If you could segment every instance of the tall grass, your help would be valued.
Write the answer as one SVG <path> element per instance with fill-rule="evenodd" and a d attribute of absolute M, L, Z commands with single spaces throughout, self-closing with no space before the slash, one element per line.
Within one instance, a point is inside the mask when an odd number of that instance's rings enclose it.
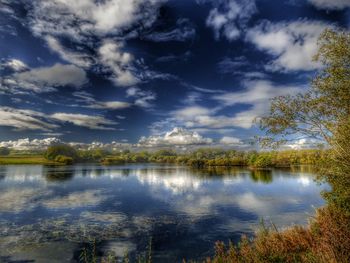
<path fill-rule="evenodd" d="M 280 231 L 274 227 L 270 227 L 262 226 L 254 238 L 250 239 L 245 236 L 243 236 L 239 244 L 235 245 L 231 243 L 226 245 L 222 242 L 217 242 L 215 246 L 215 256 L 206 260 L 207 263 L 239 263 L 288 262 L 295 263 L 299 262 L 312 263 L 345 263 L 350 262 L 350 217 L 341 212 L 335 208 L 329 206 L 317 210 L 316 216 L 310 222 L 307 227 L 296 226 Z"/>

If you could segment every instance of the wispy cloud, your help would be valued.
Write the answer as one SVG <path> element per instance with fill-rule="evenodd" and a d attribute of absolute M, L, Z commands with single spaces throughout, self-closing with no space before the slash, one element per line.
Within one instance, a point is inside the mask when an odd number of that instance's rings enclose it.
<path fill-rule="evenodd" d="M 350 2 L 347 0 L 330 0 L 332 1 L 326 0 L 307 0 L 316 7 L 320 9 L 336 10 L 340 10 L 345 8 L 349 8 L 350 6 Z"/>
<path fill-rule="evenodd" d="M 132 87 L 127 90 L 127 97 L 131 97 L 135 99 L 134 105 L 144 108 L 152 108 L 153 106 L 152 102 L 156 99 L 156 94 L 151 91 L 148 91 L 142 90 L 136 87 Z"/>
<path fill-rule="evenodd" d="M 26 67 L 24 63 L 19 60 L 12 60 L 7 63 L 8 67 L 11 67 L 13 70 L 20 71 L 9 75 L 6 75 L 2 81 L 4 88 L 21 91 L 22 90 L 34 91 L 39 93 L 44 92 L 51 92 L 56 90 L 55 87 L 66 86 L 71 86 L 77 88 L 82 86 L 88 81 L 87 76 L 84 70 L 73 65 L 69 65 L 57 64 L 48 67 L 30 68 Z"/>
<path fill-rule="evenodd" d="M 97 109 L 115 110 L 120 109 L 128 108 L 132 106 L 133 105 L 129 103 L 124 101 L 100 101 L 95 99 L 92 94 L 89 93 L 85 91 L 78 91 L 73 93 L 73 96 L 78 98 L 74 100 L 77 102 L 83 102 L 84 104 L 85 105 L 81 105 L 79 104 L 75 106 L 80 106 L 88 108 Z"/>
<path fill-rule="evenodd" d="M 59 127 L 59 126 L 47 120 L 47 116 L 40 112 L 31 110 L 23 109 L 17 109 L 9 107 L 0 107 L 0 125 L 3 126 L 13 127 L 17 130 L 35 130 L 50 131 L 54 129 Z"/>
<path fill-rule="evenodd" d="M 72 113 L 55 113 L 51 115 L 50 116 L 50 117 L 56 120 L 63 122 L 71 123 L 77 126 L 85 127 L 90 129 L 99 130 L 115 130 L 114 126 L 113 128 L 108 126 L 119 124 L 117 122 L 110 120 L 107 119 L 102 116 L 96 115 L 91 116 L 91 115 Z"/>
<path fill-rule="evenodd" d="M 195 35 L 196 35 L 196 31 L 193 25 L 188 19 L 181 18 L 177 20 L 177 21 L 174 29 L 168 30 L 170 31 L 154 32 L 150 33 L 142 37 L 142 38 L 153 41 L 158 42 L 162 42 L 175 41 L 184 42 L 189 40 L 194 39 Z"/>

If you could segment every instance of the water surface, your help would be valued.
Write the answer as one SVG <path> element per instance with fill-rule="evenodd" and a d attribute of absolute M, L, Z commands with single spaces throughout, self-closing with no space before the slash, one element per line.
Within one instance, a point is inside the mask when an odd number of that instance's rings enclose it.
<path fill-rule="evenodd" d="M 292 224 L 305 224 L 315 208 L 324 205 L 320 193 L 325 187 L 314 182 L 314 177 L 310 167 L 267 171 L 252 171 L 243 168 L 196 170 L 180 166 L 156 165 L 147 164 L 118 166 L 82 165 L 51 167 L 36 165 L 0 166 L 0 262 L 77 262 L 83 248 L 95 243 L 98 255 L 112 254 L 121 258 L 127 251 L 132 257 L 145 251 L 152 239 L 153 262 L 179 262 L 183 259 L 202 259 L 213 254 L 213 245 L 216 240 L 237 241 L 242 234 L 251 235 L 258 226 L 261 218 L 280 227 L 288 226 Z"/>

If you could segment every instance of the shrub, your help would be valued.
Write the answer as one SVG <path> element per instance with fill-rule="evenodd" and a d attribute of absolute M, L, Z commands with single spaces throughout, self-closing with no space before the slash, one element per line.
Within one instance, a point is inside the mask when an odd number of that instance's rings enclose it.
<path fill-rule="evenodd" d="M 60 155 L 63 156 L 70 157 L 74 161 L 78 158 L 78 154 L 76 150 L 72 147 L 68 145 L 60 144 L 62 145 L 49 146 L 44 155 L 48 160 L 56 160 L 56 157 Z"/>
<path fill-rule="evenodd" d="M 6 147 L 0 147 L 0 155 L 9 155 L 10 153 L 10 149 Z"/>
<path fill-rule="evenodd" d="M 253 167 L 258 168 L 263 168 L 272 167 L 273 165 L 272 158 L 269 154 L 265 153 L 262 153 L 258 155 L 258 156 L 254 161 L 252 165 Z"/>
<path fill-rule="evenodd" d="M 68 165 L 74 164 L 73 163 L 73 158 L 71 157 L 65 156 L 63 155 L 59 155 L 55 157 L 55 161 L 61 163 Z"/>

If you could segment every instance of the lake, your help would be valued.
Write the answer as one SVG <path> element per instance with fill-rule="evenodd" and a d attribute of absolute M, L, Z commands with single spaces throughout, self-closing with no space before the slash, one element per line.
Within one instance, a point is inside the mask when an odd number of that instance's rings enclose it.
<path fill-rule="evenodd" d="M 188 167 L 165 165 L 142 164 L 118 166 L 83 165 L 52 167 L 34 165 L 0 166 L 0 262 L 77 262 L 84 248 L 88 250 L 95 246 L 97 255 L 105 255 L 112 254 L 121 258 L 126 252 L 132 258 L 147 251 L 151 242 L 153 262 L 181 262 L 182 258 L 199 260 L 212 255 L 215 241 L 237 241 L 242 234 L 252 235 L 262 218 L 267 222 L 272 222 L 280 228 L 294 224 L 306 224 L 309 216 L 314 214 L 315 208 L 325 204 L 319 193 L 327 187 L 315 183 L 312 167 L 298 167 L 291 169 L 281 169 L 252 171 L 245 168 L 195 170 Z"/>

